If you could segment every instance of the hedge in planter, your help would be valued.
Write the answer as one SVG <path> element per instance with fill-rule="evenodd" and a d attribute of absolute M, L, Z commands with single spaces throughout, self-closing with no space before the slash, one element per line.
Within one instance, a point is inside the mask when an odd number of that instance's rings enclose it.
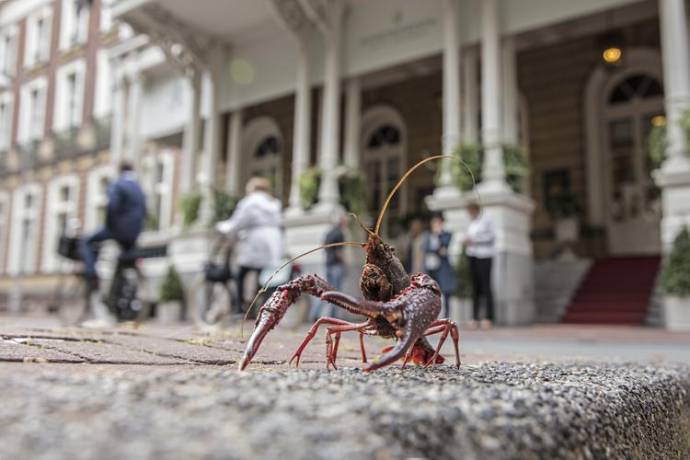
<path fill-rule="evenodd" d="M 661 286 L 666 295 L 681 297 L 690 297 L 690 233 L 685 226 L 675 238 L 671 252 L 661 274 Z"/>
<path fill-rule="evenodd" d="M 366 210 L 366 181 L 364 176 L 361 172 L 340 166 L 336 173 L 337 177 L 340 200 L 339 204 L 343 206 L 347 211 L 360 215 Z M 308 169 L 300 176 L 299 181 L 300 201 L 304 210 L 310 210 L 318 201 L 318 197 L 322 174 L 321 169 L 313 167 Z"/>
<path fill-rule="evenodd" d="M 164 279 L 160 287 L 159 301 L 162 303 L 171 302 L 184 302 L 184 290 L 182 281 L 175 267 L 171 265 L 168 270 Z"/>

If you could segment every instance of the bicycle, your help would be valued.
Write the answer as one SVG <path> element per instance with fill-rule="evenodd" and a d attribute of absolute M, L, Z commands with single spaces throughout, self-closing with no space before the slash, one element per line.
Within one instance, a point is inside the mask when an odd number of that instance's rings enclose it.
<path fill-rule="evenodd" d="M 224 236 L 220 236 L 211 247 L 210 253 L 201 273 L 192 285 L 190 298 L 195 323 L 202 329 L 215 329 L 227 324 L 233 319 L 240 320 L 245 312 L 242 307 L 247 299 L 239 299 L 237 285 L 239 281 L 232 267 L 232 260 L 234 241 Z M 273 292 L 280 285 L 285 283 L 301 274 L 301 265 L 293 263 L 274 276 L 266 287 L 266 291 L 257 299 L 256 306 L 261 305 Z M 254 289 L 245 289 L 244 292 L 254 292 L 266 284 L 275 267 L 268 267 L 260 272 L 254 284 Z"/>
<path fill-rule="evenodd" d="M 100 286 L 100 291 L 103 301 L 109 312 L 115 316 L 118 321 L 132 321 L 141 322 L 149 316 L 151 309 L 151 303 L 142 299 L 140 293 L 145 290 L 145 279 L 139 267 L 145 255 L 140 249 L 134 248 L 118 255 L 112 279 L 108 286 Z M 85 275 L 79 246 L 81 237 L 61 236 L 58 243 L 58 254 L 72 263 L 72 269 L 65 272 L 61 275 L 56 288 L 54 309 L 64 325 L 73 326 L 81 323 L 94 309 L 92 302 L 92 296 L 93 290 L 90 286 L 90 281 Z"/>

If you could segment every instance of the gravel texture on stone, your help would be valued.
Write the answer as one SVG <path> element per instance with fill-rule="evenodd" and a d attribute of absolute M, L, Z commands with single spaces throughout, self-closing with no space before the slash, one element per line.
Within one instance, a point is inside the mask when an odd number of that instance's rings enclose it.
<path fill-rule="evenodd" d="M 0 366 L 1 409 L 0 413 L 0 459 L 30 458 L 47 459 L 254 459 L 334 459 L 463 458 L 470 459 L 689 458 L 690 369 L 683 367 L 663 368 L 637 365 L 488 363 L 457 369 L 443 365 L 431 369 L 394 367 L 368 374 L 356 369 L 326 370 L 281 370 L 259 366 L 240 374 L 234 368 L 199 366 L 178 369 L 152 368 L 144 372 L 133 369 L 92 370 L 89 365 L 65 365 L 58 369 L 47 365 L 25 364 Z"/>

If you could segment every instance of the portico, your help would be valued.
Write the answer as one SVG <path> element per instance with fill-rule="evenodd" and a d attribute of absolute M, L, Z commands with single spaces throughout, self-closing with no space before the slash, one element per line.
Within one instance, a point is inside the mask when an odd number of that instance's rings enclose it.
<path fill-rule="evenodd" d="M 452 154 L 459 145 L 482 144 L 481 181 L 473 191 L 459 191 L 454 182 L 451 160 L 443 160 L 438 175 L 426 169 L 411 178 L 391 212 L 386 232 L 394 237 L 397 218 L 427 209 L 444 211 L 448 226 L 455 234 L 453 255 L 460 254 L 460 237 L 467 225 L 464 202 L 478 197 L 496 224 L 498 257 L 495 272 L 499 321 L 513 325 L 535 321 L 533 265 L 561 249 L 553 233 L 556 220 L 547 210 L 555 188 L 575 195 L 581 207 L 580 234 L 573 246 L 578 257 L 590 259 L 640 247 L 638 242 L 625 243 L 626 228 L 660 229 L 665 246 L 689 215 L 680 204 L 687 188 L 683 133 L 674 127 L 688 104 L 690 79 L 677 70 L 677 54 L 687 54 L 682 0 L 634 2 L 618 1 L 579 2 L 568 7 L 535 0 L 521 2 L 440 0 L 422 5 L 387 1 L 375 5 L 357 0 L 261 1 L 233 5 L 237 14 L 226 24 L 219 20 L 229 2 L 208 1 L 194 10 L 182 1 L 122 0 L 114 12 L 162 48 L 181 74 L 188 94 L 181 148 L 180 193 L 220 186 L 240 195 L 248 173 L 258 172 L 271 176 L 286 206 L 285 223 L 288 250 L 292 255 L 313 248 L 322 238 L 339 203 L 338 174 L 344 168 L 361 171 L 367 178 L 369 209 L 374 212 L 393 183 L 410 166 L 428 154 Z M 661 189 L 663 212 L 655 212 L 654 199 L 646 197 L 653 184 L 616 176 L 614 166 L 622 154 L 611 141 L 613 123 L 637 110 L 630 161 L 636 165 L 636 177 L 649 177 L 644 151 L 648 115 L 667 115 L 669 126 L 669 158 L 655 177 Z M 614 90 L 638 74 L 663 83 L 662 93 L 646 99 L 640 94 L 632 96 L 629 108 L 604 103 Z M 506 148 L 521 147 L 529 159 L 531 173 L 523 189 L 516 191 L 507 182 Z M 609 67 L 600 58 L 601 37 L 613 30 L 643 39 L 625 43 L 622 63 Z M 319 168 L 320 180 L 316 204 L 305 210 L 300 195 L 300 179 L 308 168 Z M 319 269 L 323 256 L 317 253 L 303 260 L 309 269 Z M 658 254 L 659 239 L 652 235 L 648 252 Z M 205 199 L 202 222 L 209 216 L 210 200 Z M 614 216 L 613 209 L 625 209 L 624 220 Z M 644 213 L 636 206 L 644 200 Z"/>

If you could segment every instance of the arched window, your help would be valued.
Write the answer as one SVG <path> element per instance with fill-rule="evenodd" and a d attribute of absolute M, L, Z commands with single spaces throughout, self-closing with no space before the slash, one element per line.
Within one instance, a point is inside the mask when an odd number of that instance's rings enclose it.
<path fill-rule="evenodd" d="M 663 95 L 663 89 L 661 83 L 654 77 L 650 75 L 640 73 L 629 76 L 619 83 L 609 94 L 608 103 L 614 105 L 627 103 L 631 102 L 634 98 L 643 99 L 654 98 Z"/>
<path fill-rule="evenodd" d="M 405 171 L 407 164 L 405 145 L 405 124 L 403 118 L 394 108 L 387 106 L 376 106 L 367 110 L 362 117 L 361 138 L 363 170 L 370 185 L 369 192 L 369 212 L 375 216 L 381 208 L 389 192 Z M 398 222 L 398 217 L 406 211 L 406 190 L 404 186 L 390 203 L 383 225 L 383 233 L 388 237 L 396 236 L 398 229 L 392 224 Z"/>
<path fill-rule="evenodd" d="M 400 131 L 397 127 L 390 124 L 383 124 L 370 135 L 367 145 L 368 149 L 377 149 L 387 145 L 393 147 L 399 145 L 401 141 L 401 135 Z"/>
<path fill-rule="evenodd" d="M 252 120 L 245 126 L 243 133 L 242 156 L 250 161 L 243 162 L 243 184 L 252 176 L 258 176 L 268 178 L 271 182 L 274 195 L 281 200 L 283 196 L 283 172 L 282 167 L 283 139 L 277 122 L 272 117 L 260 117 Z"/>

